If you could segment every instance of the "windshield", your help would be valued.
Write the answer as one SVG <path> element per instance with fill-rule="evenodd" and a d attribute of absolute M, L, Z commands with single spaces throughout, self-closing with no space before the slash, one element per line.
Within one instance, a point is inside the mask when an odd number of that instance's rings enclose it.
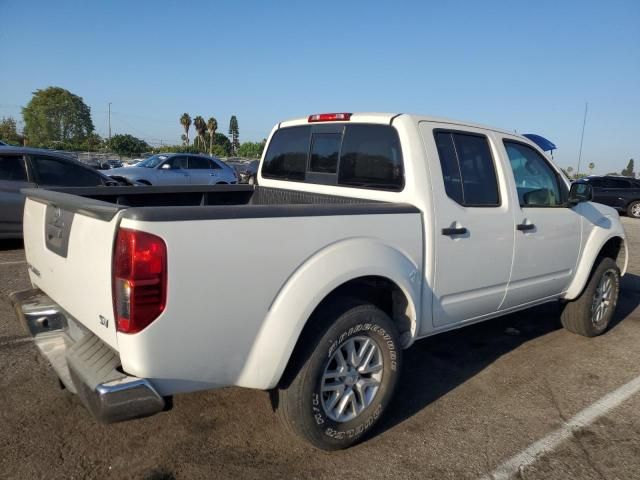
<path fill-rule="evenodd" d="M 158 165 L 168 158 L 168 156 L 164 155 L 154 155 L 136 164 L 136 167 L 153 168 L 157 167 Z"/>

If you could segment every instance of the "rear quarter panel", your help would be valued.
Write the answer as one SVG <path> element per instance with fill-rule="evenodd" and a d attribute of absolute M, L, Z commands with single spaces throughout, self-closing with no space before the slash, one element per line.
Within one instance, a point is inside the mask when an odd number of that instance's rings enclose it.
<path fill-rule="evenodd" d="M 418 306 L 422 260 L 422 230 L 420 213 L 408 214 L 221 219 L 208 221 L 146 222 L 123 219 L 122 227 L 143 230 L 160 236 L 166 241 L 168 252 L 168 295 L 166 308 L 162 315 L 142 332 L 132 335 L 119 334 L 118 341 L 123 367 L 130 374 L 153 379 L 160 392 L 166 394 L 232 385 L 268 389 L 278 377 L 309 314 L 336 282 L 348 281 L 350 272 L 357 276 L 384 273 L 383 261 L 363 254 L 375 248 L 391 250 L 406 259 L 402 274 L 410 288 Z M 312 277 L 305 277 L 305 288 L 286 299 L 290 307 L 267 319 L 274 311 L 279 294 L 294 287 L 300 268 L 308 269 L 315 264 Z M 349 246 L 340 249 L 340 261 L 323 262 L 325 250 L 345 241 Z"/>

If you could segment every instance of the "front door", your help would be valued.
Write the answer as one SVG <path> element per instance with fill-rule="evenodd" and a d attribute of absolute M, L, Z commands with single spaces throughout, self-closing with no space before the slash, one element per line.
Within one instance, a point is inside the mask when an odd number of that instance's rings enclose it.
<path fill-rule="evenodd" d="M 164 162 L 157 171 L 156 180 L 154 185 L 182 185 L 190 183 L 190 177 L 188 169 L 188 163 L 187 156 L 178 155 L 171 157 Z"/>
<path fill-rule="evenodd" d="M 435 231 L 435 274 L 433 287 L 433 324 L 437 328 L 495 313 L 504 299 L 512 262 L 514 236 L 513 229 L 513 214 L 510 207 L 510 198 L 505 193 L 505 172 L 488 137 L 481 130 L 471 129 L 465 131 L 441 129 L 435 124 L 424 122 L 420 127 L 429 155 L 429 168 L 434 199 Z"/>
<path fill-rule="evenodd" d="M 561 175 L 547 160 L 543 155 L 531 146 L 515 139 L 503 138 L 503 145 L 510 162 L 518 198 L 519 208 L 515 208 L 516 235 L 513 270 L 506 297 L 501 309 L 506 309 L 557 295 L 566 290 L 573 276 L 581 242 L 580 224 L 581 216 L 567 205 L 568 188 Z"/>

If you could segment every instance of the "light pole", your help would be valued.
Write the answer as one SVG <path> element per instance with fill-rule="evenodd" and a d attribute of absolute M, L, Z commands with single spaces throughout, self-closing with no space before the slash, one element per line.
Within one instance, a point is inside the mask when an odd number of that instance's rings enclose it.
<path fill-rule="evenodd" d="M 109 142 L 111 139 L 111 102 L 109 102 L 108 105 L 108 132 Z"/>

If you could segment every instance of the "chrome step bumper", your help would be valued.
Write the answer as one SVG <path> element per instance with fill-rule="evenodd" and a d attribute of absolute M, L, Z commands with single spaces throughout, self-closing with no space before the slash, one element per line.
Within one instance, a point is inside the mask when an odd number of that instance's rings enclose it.
<path fill-rule="evenodd" d="M 78 395 L 90 412 L 99 420 L 108 423 L 152 415 L 166 409 L 170 405 L 155 389 L 148 379 L 129 376 L 121 371 L 118 354 L 91 332 L 74 320 L 51 299 L 38 288 L 12 293 L 10 297 L 17 316 L 41 353 L 50 363 L 53 369 L 67 389 Z"/>

